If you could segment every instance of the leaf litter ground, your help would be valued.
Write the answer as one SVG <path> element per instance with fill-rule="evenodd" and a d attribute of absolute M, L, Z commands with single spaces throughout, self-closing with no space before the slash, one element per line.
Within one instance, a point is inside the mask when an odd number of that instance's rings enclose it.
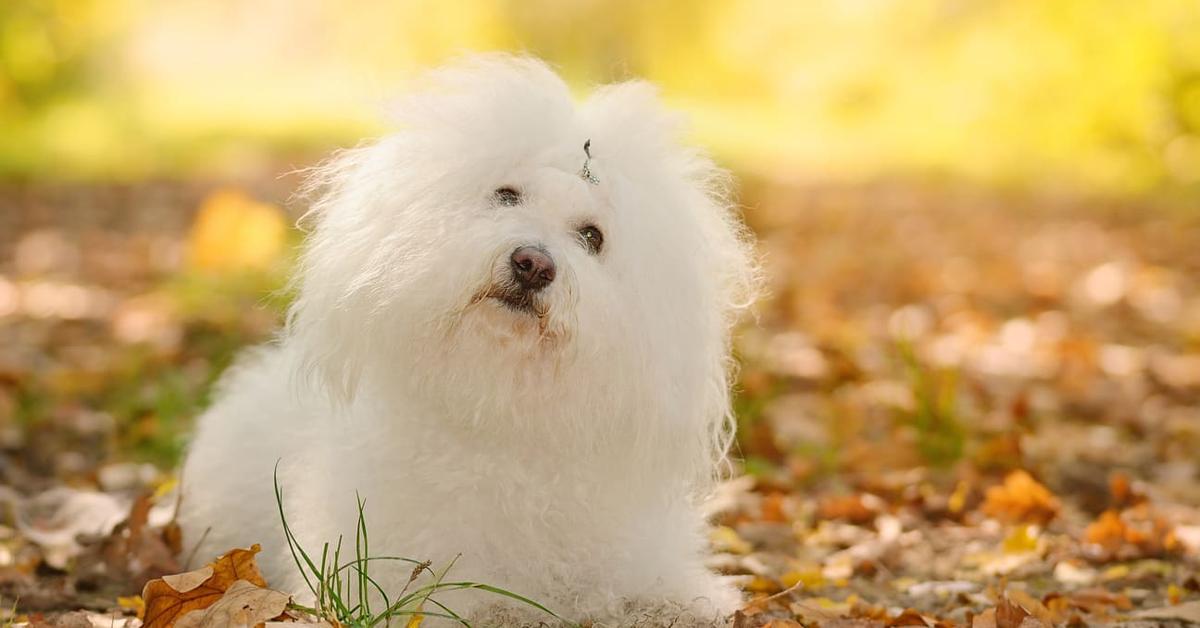
<path fill-rule="evenodd" d="M 743 198 L 764 255 L 769 297 L 739 336 L 739 472 L 713 500 L 713 567 L 739 581 L 751 601 L 732 621 L 737 626 L 875 626 L 1200 625 L 1200 215 L 1149 203 L 1088 203 L 912 185 L 824 188 L 750 184 Z M 16 211 L 0 217 L 0 498 L 7 505 L 0 533 L 0 597 L 12 620 L 37 625 L 136 625 L 151 618 L 142 587 L 194 568 L 214 557 L 192 557 L 169 523 L 175 499 L 172 471 L 191 420 L 206 401 L 213 380 L 240 347 L 265 338 L 278 323 L 279 303 L 262 297 L 279 287 L 291 238 L 283 214 L 257 199 L 285 198 L 291 180 L 214 193 L 194 184 L 13 188 L 2 191 Z M 246 580 L 235 593 L 261 597 L 264 614 L 276 610 L 267 584 Z M 244 255 L 245 248 L 277 251 L 274 258 Z M 206 604 L 187 611 L 238 612 Z"/>

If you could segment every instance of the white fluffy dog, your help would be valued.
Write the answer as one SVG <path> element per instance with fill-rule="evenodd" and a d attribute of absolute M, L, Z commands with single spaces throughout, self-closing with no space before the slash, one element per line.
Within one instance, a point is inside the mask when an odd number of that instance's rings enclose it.
<path fill-rule="evenodd" d="M 364 501 L 371 553 L 455 563 L 451 578 L 488 583 L 529 597 L 573 620 L 605 625 L 709 624 L 737 608 L 737 591 L 705 568 L 706 538 L 698 503 L 710 489 L 731 438 L 729 401 L 730 327 L 749 299 L 755 273 L 747 238 L 725 195 L 724 176 L 704 157 L 677 144 L 677 119 L 663 111 L 651 86 L 636 82 L 603 87 L 577 106 L 565 84 L 540 61 L 485 55 L 436 71 L 399 108 L 399 130 L 375 143 L 343 153 L 316 174 L 315 222 L 297 279 L 298 296 L 281 340 L 251 353 L 224 378 L 215 405 L 202 417 L 185 466 L 181 523 L 204 560 L 228 549 L 261 542 L 260 562 L 271 585 L 300 594 L 307 590 L 281 532 L 272 479 L 276 464 L 290 526 L 310 553 L 342 536 L 353 546 L 359 495 Z M 497 595 L 471 590 L 439 600 L 482 625 L 553 625 L 552 617 Z M 384 590 L 402 589 L 412 568 L 375 565 L 371 571 Z"/>

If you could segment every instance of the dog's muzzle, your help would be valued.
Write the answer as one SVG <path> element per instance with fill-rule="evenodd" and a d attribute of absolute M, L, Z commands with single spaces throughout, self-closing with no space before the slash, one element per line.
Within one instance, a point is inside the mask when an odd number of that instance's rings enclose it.
<path fill-rule="evenodd" d="M 556 264 L 548 252 L 538 246 L 522 246 L 512 252 L 509 261 L 509 280 L 490 289 L 486 296 L 498 300 L 511 310 L 540 317 L 544 316 L 546 308 L 538 294 L 554 281 L 557 273 Z"/>

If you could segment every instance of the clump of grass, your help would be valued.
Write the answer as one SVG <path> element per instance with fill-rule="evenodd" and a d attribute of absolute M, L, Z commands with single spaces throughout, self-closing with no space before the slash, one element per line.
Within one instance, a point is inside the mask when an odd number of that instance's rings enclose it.
<path fill-rule="evenodd" d="M 469 622 L 434 596 L 439 594 L 464 590 L 475 590 L 512 599 L 543 612 L 567 626 L 576 626 L 538 602 L 508 590 L 479 582 L 446 580 L 447 575 L 457 558 L 439 570 L 434 569 L 431 562 L 396 556 L 370 556 L 368 528 L 365 519 L 365 501 L 357 499 L 358 515 L 352 558 L 342 559 L 343 539 L 340 535 L 335 543 L 324 542 L 318 561 L 308 553 L 297 540 L 288 523 L 283 505 L 283 493 L 278 481 L 277 464 L 274 485 L 278 510 L 290 552 L 306 584 L 316 599 L 315 606 L 290 605 L 293 610 L 309 614 L 337 626 L 360 628 L 391 625 L 392 619 L 404 619 L 414 626 L 422 617 L 437 617 L 451 620 L 470 628 Z M 370 574 L 371 564 L 376 562 L 406 563 L 412 566 L 410 577 L 399 591 L 387 592 Z M 417 581 L 427 573 L 433 581 L 416 587 Z M 382 607 L 372 607 L 372 597 L 382 600 Z"/>
<path fill-rule="evenodd" d="M 952 370 L 933 370 L 924 366 L 917 357 L 911 345 L 901 342 L 897 347 L 900 361 L 907 377 L 914 401 L 914 409 L 905 419 L 915 429 L 917 438 L 916 445 L 921 456 L 932 465 L 942 467 L 952 464 L 961 458 L 965 449 L 966 432 L 958 416 L 958 374 Z"/>

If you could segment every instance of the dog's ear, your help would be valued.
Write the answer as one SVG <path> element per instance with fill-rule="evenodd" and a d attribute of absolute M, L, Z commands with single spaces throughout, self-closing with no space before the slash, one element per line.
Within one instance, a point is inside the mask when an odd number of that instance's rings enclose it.
<path fill-rule="evenodd" d="M 710 463 L 694 470 L 699 477 L 722 466 L 733 436 L 733 419 L 730 407 L 729 386 L 736 363 L 731 357 L 731 330 L 756 297 L 760 276 L 749 232 L 744 225 L 734 199 L 730 177 L 705 154 L 684 144 L 685 119 L 662 105 L 656 89 L 650 84 L 635 81 L 600 88 L 584 105 L 583 112 L 589 127 L 593 153 L 606 172 L 619 171 L 622 177 L 654 191 L 662 202 L 647 210 L 671 213 L 660 218 L 695 233 L 695 245 L 688 257 L 702 277 L 704 310 L 716 314 L 703 322 L 704 345 L 702 381 L 698 382 L 701 401 L 696 415 L 685 418 L 697 444 L 707 454 L 693 457 Z"/>
<path fill-rule="evenodd" d="M 755 300 L 759 283 L 759 266 L 753 255 L 752 235 L 744 225 L 732 191 L 731 177 L 704 153 L 684 144 L 685 118 L 663 106 L 656 87 L 646 82 L 633 81 L 602 87 L 583 105 L 591 128 L 593 154 L 599 153 L 608 167 L 620 169 L 626 177 L 641 177 L 655 185 L 665 183 L 673 189 L 671 196 L 679 199 L 682 206 L 675 210 L 689 212 L 698 225 L 703 250 L 695 256 L 704 260 L 712 283 L 719 291 L 717 298 L 725 324 L 729 325 Z"/>
<path fill-rule="evenodd" d="M 301 220 L 301 226 L 309 233 L 292 288 L 298 296 L 289 310 L 286 331 L 289 346 L 299 353 L 297 378 L 306 385 L 316 384 L 335 403 L 348 403 L 355 395 L 371 341 L 374 309 L 372 295 L 380 269 L 386 264 L 381 260 L 388 222 L 380 219 L 379 204 L 388 192 L 380 186 L 387 178 L 379 174 L 388 165 L 382 157 L 389 148 L 385 141 L 341 152 L 311 172 L 301 192 L 302 197 L 311 200 L 310 210 Z"/>

